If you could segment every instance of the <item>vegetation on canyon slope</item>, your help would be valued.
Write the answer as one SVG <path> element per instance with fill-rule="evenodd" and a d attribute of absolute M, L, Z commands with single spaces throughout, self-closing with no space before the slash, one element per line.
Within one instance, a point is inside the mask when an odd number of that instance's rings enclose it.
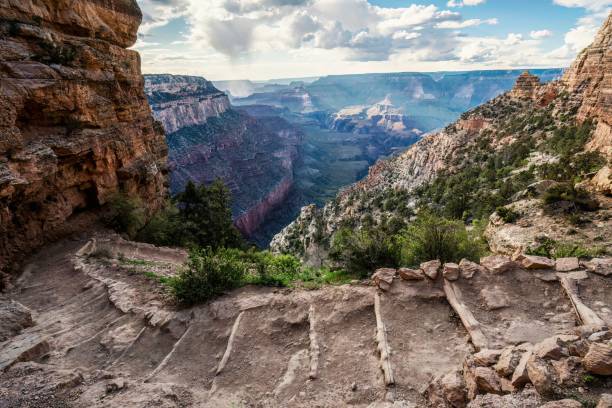
<path fill-rule="evenodd" d="M 138 202 L 123 195 L 116 197 L 111 203 L 107 220 L 109 226 L 138 240 L 159 245 L 183 246 L 190 249 L 188 262 L 176 277 L 163 280 L 179 303 L 192 304 L 206 301 L 227 291 L 247 284 L 285 287 L 297 285 L 307 288 L 316 288 L 324 284 L 346 283 L 352 278 L 367 277 L 376 267 L 385 266 L 411 265 L 422 261 L 436 258 L 446 261 L 457 261 L 462 258 L 477 259 L 485 250 L 478 234 L 468 233 L 461 223 L 444 219 L 432 213 L 423 212 L 409 227 L 395 219 L 390 220 L 383 228 L 366 228 L 356 231 L 347 228 L 335 236 L 332 252 L 336 268 L 323 267 L 319 268 L 308 267 L 292 255 L 278 255 L 248 247 L 232 223 L 229 191 L 221 181 L 217 181 L 208 186 L 189 183 L 184 191 L 173 198 L 166 208 L 155 215 L 148 223 L 144 224 L 144 212 Z"/>
<path fill-rule="evenodd" d="M 154 215 L 146 224 L 144 210 L 138 200 L 119 194 L 111 201 L 106 221 L 109 226 L 133 239 L 158 245 L 181 246 L 189 249 L 188 262 L 176 277 L 160 279 L 160 283 L 166 284 L 178 302 L 188 304 L 204 302 L 229 290 L 248 284 L 285 287 L 294 285 L 298 280 L 305 288 L 315 288 L 327 283 L 345 283 L 350 278 L 344 271 L 325 268 L 312 268 L 304 266 L 296 257 L 289 255 L 277 255 L 248 246 L 232 223 L 230 193 L 226 186 L 219 180 L 208 186 L 189 182 L 184 191 L 176 195 L 163 210 Z"/>
<path fill-rule="evenodd" d="M 504 223 L 516 223 L 523 214 L 512 204 L 518 201 L 537 198 L 545 213 L 574 225 L 582 224 L 586 211 L 598 210 L 599 203 L 581 184 L 607 163 L 601 153 L 585 150 L 585 146 L 592 136 L 596 125 L 590 119 L 580 123 L 576 118 L 577 108 L 573 99 L 566 93 L 562 93 L 546 107 L 534 106 L 531 102 L 504 95 L 463 115 L 462 120 L 485 120 L 489 124 L 466 143 L 453 151 L 446 160 L 444 168 L 429 182 L 410 190 L 404 189 L 402 182 L 402 163 L 391 160 L 388 166 L 382 168 L 382 180 L 367 188 L 357 185 L 335 198 L 323 209 L 310 212 L 287 228 L 283 236 L 282 251 L 306 257 L 306 251 L 320 250 L 334 261 L 366 273 L 376 266 L 412 266 L 425 259 L 418 255 L 421 249 L 402 249 L 402 244 L 418 241 L 408 232 L 425 219 L 429 220 L 425 232 L 438 222 L 454 225 L 458 247 L 474 249 L 473 253 L 461 253 L 462 257 L 473 258 L 487 245 L 476 234 L 494 212 Z M 446 137 L 461 137 L 461 123 L 454 123 L 445 128 Z M 449 256 L 439 251 L 435 257 L 456 261 L 459 255 Z"/>

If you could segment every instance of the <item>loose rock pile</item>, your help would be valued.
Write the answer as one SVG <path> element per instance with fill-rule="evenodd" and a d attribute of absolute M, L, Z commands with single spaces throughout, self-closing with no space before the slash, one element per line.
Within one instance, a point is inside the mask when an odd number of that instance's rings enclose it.
<path fill-rule="evenodd" d="M 611 407 L 612 396 L 605 392 L 612 390 L 612 333 L 607 322 L 586 305 L 590 301 L 581 299 L 577 283 L 585 286 L 584 297 L 597 292 L 587 285 L 603 286 L 603 293 L 612 297 L 610 282 L 600 279 L 612 273 L 611 258 L 597 258 L 584 262 L 576 258 L 562 258 L 555 260 L 539 256 L 515 254 L 512 258 L 500 255 L 493 255 L 481 259 L 480 264 L 464 259 L 458 264 L 450 263 L 443 264 L 437 260 L 422 263 L 418 269 L 400 268 L 396 274 L 405 282 L 427 282 L 431 285 L 443 284 L 449 302 L 460 317 L 470 335 L 475 350 L 465 358 L 461 367 L 435 377 L 424 392 L 430 406 L 442 408 L 483 407 L 582 407 L 581 402 L 600 408 Z M 517 284 L 530 285 L 522 281 L 525 276 L 545 282 L 553 287 L 560 283 L 568 299 L 574 307 L 575 321 L 583 325 L 567 326 L 553 336 L 548 336 L 536 342 L 521 341 L 513 342 L 504 347 L 484 347 L 493 342 L 484 335 L 481 323 L 475 319 L 469 305 L 474 305 L 473 298 L 466 304 L 463 300 L 457 281 L 493 282 L 504 276 L 508 279 L 517 278 Z M 485 286 L 480 289 L 480 309 L 492 311 L 512 307 L 516 294 L 495 286 Z M 394 269 L 385 268 L 375 271 L 373 282 L 382 291 L 392 290 Z M 604 311 L 610 304 L 597 310 Z M 560 321 L 552 316 L 551 322 Z M 550 306 L 543 300 L 546 307 Z"/>

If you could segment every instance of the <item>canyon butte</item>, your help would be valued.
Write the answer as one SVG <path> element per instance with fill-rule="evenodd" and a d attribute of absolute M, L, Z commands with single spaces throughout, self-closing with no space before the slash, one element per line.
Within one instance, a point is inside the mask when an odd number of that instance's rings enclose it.
<path fill-rule="evenodd" d="M 183 250 L 128 241 L 95 223 L 110 197 L 120 191 L 140 197 L 148 217 L 167 199 L 167 149 L 162 125 L 155 123 L 147 96 L 162 123 L 167 109 L 182 109 L 181 122 L 166 120 L 166 130 L 194 126 L 209 109 L 229 109 L 225 100 L 207 83 L 185 77 L 169 78 L 146 95 L 138 53 L 125 49 L 133 44 L 142 16 L 134 0 L 50 0 L 45 2 L 8 0 L 0 4 L 1 99 L 0 179 L 3 287 L 0 297 L 0 407 L 338 407 L 612 407 L 612 259 L 606 255 L 551 257 L 529 253 L 541 237 L 559 241 L 569 237 L 582 245 L 610 248 L 610 161 L 612 141 L 612 15 L 608 17 L 594 41 L 559 80 L 546 84 L 525 72 L 512 90 L 464 114 L 460 120 L 426 137 L 400 155 L 374 165 L 365 179 L 345 190 L 323 208 L 305 207 L 297 220 L 274 238 L 272 248 L 314 262 L 326 261 L 335 231 L 347 226 L 377 223 L 424 202 L 474 217 L 489 210 L 479 205 L 501 188 L 486 176 L 487 168 L 513 187 L 496 203 L 485 231 L 492 254 L 475 262 L 443 263 L 433 259 L 411 268 L 377 268 L 370 279 L 310 290 L 246 286 L 201 305 L 180 308 L 169 300 L 161 282 L 146 275 L 172 277 L 182 268 L 188 254 Z M 543 200 L 568 169 L 593 200 Z M 450 206 L 434 187 L 475 172 L 459 206 Z M 569 155 L 547 147 L 565 146 L 554 129 L 577 126 L 589 137 Z M 200 108 L 181 104 L 193 90 L 211 92 Z M 194 143 L 187 132 L 175 138 L 178 146 Z M 576 157 L 596 158 L 585 172 Z M 208 154 L 210 146 L 197 144 L 194 155 Z M 404 199 L 384 206 L 392 193 Z M 230 134 L 225 143 L 240 141 L 240 134 Z M 247 116 L 245 126 L 261 126 Z"/>

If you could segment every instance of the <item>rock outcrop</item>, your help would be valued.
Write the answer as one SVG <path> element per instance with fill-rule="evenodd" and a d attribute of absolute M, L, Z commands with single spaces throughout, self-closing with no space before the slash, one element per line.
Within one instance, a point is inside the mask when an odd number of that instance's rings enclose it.
<path fill-rule="evenodd" d="M 139 54 L 126 48 L 134 44 L 142 16 L 135 0 L 79 1 L 53 0 L 42 2 L 23 0 L 11 0 L 0 3 L 1 32 L 0 54 L 0 268 L 58 234 L 88 225 L 93 218 L 92 211 L 105 204 L 119 190 L 140 198 L 150 212 L 157 209 L 164 200 L 167 150 L 161 126 L 156 126 L 144 93 Z"/>
<path fill-rule="evenodd" d="M 524 98 L 529 99 L 533 98 L 535 92 L 537 91 L 541 84 L 539 79 L 536 75 L 532 75 L 527 71 L 519 76 L 514 87 L 510 92 L 510 95 L 517 98 Z"/>
<path fill-rule="evenodd" d="M 579 120 L 583 121 L 590 118 L 598 121 L 594 136 L 587 147 L 605 153 L 608 157 L 612 157 L 612 99 L 611 95 L 612 91 L 612 17 L 609 16 L 603 27 L 598 33 L 591 45 L 581 52 L 570 68 L 564 75 L 562 81 L 570 93 L 578 97 L 581 103 L 577 116 Z"/>
<path fill-rule="evenodd" d="M 173 75 L 145 75 L 145 90 L 155 118 L 160 121 L 168 134 L 189 126 L 202 125 L 211 117 L 218 117 L 231 108 L 228 96 L 215 88 L 211 82 L 200 77 Z"/>

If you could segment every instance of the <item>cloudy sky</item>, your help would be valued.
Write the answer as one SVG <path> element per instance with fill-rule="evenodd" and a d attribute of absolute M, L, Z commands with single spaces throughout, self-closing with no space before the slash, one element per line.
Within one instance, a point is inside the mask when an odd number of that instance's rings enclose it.
<path fill-rule="evenodd" d="M 135 48 L 142 54 L 143 72 L 201 75 L 209 79 L 252 79 L 293 78 L 333 74 L 400 71 L 426 71 L 567 66 L 579 51 L 591 42 L 599 26 L 612 8 L 612 0 L 294 0 L 138 0 L 144 16 Z"/>

